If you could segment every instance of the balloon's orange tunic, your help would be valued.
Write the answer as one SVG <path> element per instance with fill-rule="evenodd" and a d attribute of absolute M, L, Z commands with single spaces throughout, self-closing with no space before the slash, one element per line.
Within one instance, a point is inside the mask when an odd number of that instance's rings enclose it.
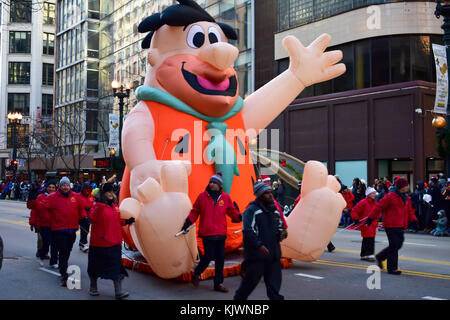
<path fill-rule="evenodd" d="M 210 178 L 215 172 L 214 164 L 207 162 L 205 150 L 210 138 L 206 127 L 209 123 L 191 115 L 154 101 L 145 101 L 153 118 L 155 126 L 155 133 L 153 147 L 158 160 L 190 160 L 192 171 L 188 179 L 189 183 L 189 197 L 193 203 L 201 192 L 205 190 Z M 249 202 L 253 200 L 253 181 L 256 181 L 255 170 L 251 158 L 245 133 L 244 124 L 241 111 L 224 121 L 227 125 L 227 132 L 226 139 L 234 148 L 238 164 L 239 176 L 235 175 L 232 183 L 230 195 L 232 200 L 237 203 L 242 213 Z M 227 215 L 227 227 L 226 252 L 232 251 L 242 246 L 242 233 L 233 233 L 242 227 L 241 223 L 233 223 Z M 120 195 L 121 199 L 129 197 L 129 170 L 125 168 Z M 129 245 L 133 245 L 127 226 L 125 230 L 124 239 Z M 199 247 L 202 251 L 202 241 L 198 240 Z"/>

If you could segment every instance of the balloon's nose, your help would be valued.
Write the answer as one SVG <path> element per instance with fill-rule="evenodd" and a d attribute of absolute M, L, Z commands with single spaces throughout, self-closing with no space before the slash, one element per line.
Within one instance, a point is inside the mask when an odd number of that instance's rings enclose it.
<path fill-rule="evenodd" d="M 237 57 L 239 53 L 238 49 L 232 45 L 225 42 L 217 42 L 206 46 L 202 48 L 199 54 L 199 58 L 204 61 L 207 62 L 215 67 L 220 70 L 224 70 L 228 68 L 233 66 L 233 64 Z"/>

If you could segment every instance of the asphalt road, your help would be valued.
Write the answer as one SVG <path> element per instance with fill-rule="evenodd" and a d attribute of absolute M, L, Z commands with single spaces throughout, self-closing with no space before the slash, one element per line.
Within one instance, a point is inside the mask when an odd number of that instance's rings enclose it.
<path fill-rule="evenodd" d="M 283 280 L 281 292 L 288 300 L 426 300 L 450 299 L 450 237 L 437 238 L 429 235 L 407 233 L 403 247 L 400 252 L 399 265 L 404 274 L 400 276 L 367 271 L 372 264 L 358 259 L 361 242 L 360 232 L 338 229 L 332 241 L 337 248 L 333 253 L 325 252 L 316 262 L 308 263 L 295 261 L 293 267 L 283 270 Z M 99 280 L 100 297 L 91 297 L 88 293 L 89 282 L 87 272 L 87 254 L 82 253 L 75 244 L 68 264 L 79 266 L 81 272 L 80 289 L 67 289 L 59 286 L 57 272 L 46 264 L 42 269 L 36 257 L 36 234 L 30 231 L 28 224 L 29 211 L 23 202 L 8 201 L 2 200 L 0 204 L 0 234 L 4 242 L 4 257 L 3 266 L 0 272 L 0 300 L 33 300 L 37 299 L 52 300 L 110 300 L 115 298 L 112 280 Z M 231 300 L 242 279 L 238 276 L 226 278 L 224 283 L 230 290 L 229 294 L 212 291 L 213 279 L 202 281 L 197 289 L 188 283 L 160 279 L 155 276 L 128 270 L 129 277 L 124 280 L 123 287 L 131 293 L 129 299 L 176 300 Z M 250 297 L 250 300 L 267 300 L 264 284 L 262 280 Z M 387 239 L 384 232 L 378 232 L 376 239 L 376 253 L 387 245 Z"/>

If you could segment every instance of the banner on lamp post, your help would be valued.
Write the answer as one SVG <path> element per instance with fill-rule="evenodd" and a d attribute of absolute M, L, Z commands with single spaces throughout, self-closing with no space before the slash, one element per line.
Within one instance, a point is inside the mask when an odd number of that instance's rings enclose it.
<path fill-rule="evenodd" d="M 448 67 L 447 62 L 446 47 L 441 45 L 432 44 L 436 69 L 436 94 L 434 110 L 432 110 L 436 113 L 447 114 L 448 90 L 449 83 L 448 80 Z"/>
<path fill-rule="evenodd" d="M 118 149 L 119 147 L 120 132 L 119 131 L 119 115 L 111 113 L 110 115 L 109 113 L 109 143 L 108 148 L 111 149 Z"/>

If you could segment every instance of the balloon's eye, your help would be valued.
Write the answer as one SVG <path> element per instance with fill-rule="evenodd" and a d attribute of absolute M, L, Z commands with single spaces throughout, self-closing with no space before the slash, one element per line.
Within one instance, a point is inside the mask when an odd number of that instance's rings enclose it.
<path fill-rule="evenodd" d="M 199 48 L 204 44 L 205 40 L 205 35 L 203 29 L 198 25 L 194 25 L 189 29 L 187 37 L 187 44 L 194 49 Z"/>
<path fill-rule="evenodd" d="M 208 35 L 209 41 L 211 44 L 222 41 L 221 40 L 221 36 L 219 31 L 214 27 L 210 27 L 208 30 Z"/>

